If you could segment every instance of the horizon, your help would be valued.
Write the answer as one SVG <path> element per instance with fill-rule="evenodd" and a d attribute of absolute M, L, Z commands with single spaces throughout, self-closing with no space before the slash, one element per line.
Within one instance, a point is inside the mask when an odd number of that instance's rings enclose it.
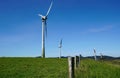
<path fill-rule="evenodd" d="M 120 1 L 118 0 L 108 0 L 110 1 L 104 0 L 67 0 L 65 1 L 53 0 L 53 5 L 50 12 L 48 16 L 47 23 L 48 31 L 45 46 L 46 44 L 46 57 L 59 57 L 59 45 L 61 38 L 62 40 L 62 56 L 73 56 L 81 54 L 83 56 L 91 56 L 95 55 L 93 50 L 95 47 L 96 51 L 96 54 L 99 55 L 101 54 L 116 57 L 120 57 L 120 35 L 119 37 L 120 29 Z M 21 0 L 3 0 L 5 1 L 0 1 L 0 22 L 0 57 L 4 56 L 7 57 L 22 57 L 31 56 L 29 57 L 41 56 L 42 52 L 41 45 L 42 24 L 41 19 L 38 15 L 39 13 L 43 15 L 45 15 L 48 9 L 51 2 L 51 0 L 25 0 L 27 1 Z"/>
<path fill-rule="evenodd" d="M 7 56 L 9 57 L 5 56 L 0 56 L 0 58 L 42 58 L 42 56 Z M 103 55 L 103 57 L 107 57 L 116 58 L 120 58 L 120 56 L 116 57 L 117 56 L 113 56 Z M 90 58 L 88 57 L 94 58 L 94 55 L 88 56 L 83 56 L 81 55 L 83 58 Z M 61 58 L 72 57 L 76 57 L 74 56 L 61 56 Z M 54 57 L 50 56 L 52 57 L 44 57 L 47 58 L 59 58 L 59 56 Z M 96 55 L 97 58 L 102 56 L 100 56 L 100 55 Z M 79 55 L 75 55 L 78 56 L 79 56 Z"/>

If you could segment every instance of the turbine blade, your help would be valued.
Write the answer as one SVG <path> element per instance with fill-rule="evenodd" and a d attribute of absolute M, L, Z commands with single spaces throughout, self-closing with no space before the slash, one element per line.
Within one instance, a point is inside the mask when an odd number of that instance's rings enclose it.
<path fill-rule="evenodd" d="M 53 4 L 53 1 L 52 1 L 50 6 L 47 12 L 46 16 L 48 16 L 49 13 Z"/>
<path fill-rule="evenodd" d="M 62 40 L 61 38 L 60 44 L 62 47 Z"/>
<path fill-rule="evenodd" d="M 62 47 L 62 38 L 60 42 L 60 47 Z"/>
<path fill-rule="evenodd" d="M 61 39 L 59 44 L 59 48 L 62 48 L 62 39 Z"/>
<path fill-rule="evenodd" d="M 43 15 L 39 14 L 38 15 L 38 16 L 43 17 Z"/>
<path fill-rule="evenodd" d="M 95 47 L 94 49 L 94 53 L 96 53 Z"/>

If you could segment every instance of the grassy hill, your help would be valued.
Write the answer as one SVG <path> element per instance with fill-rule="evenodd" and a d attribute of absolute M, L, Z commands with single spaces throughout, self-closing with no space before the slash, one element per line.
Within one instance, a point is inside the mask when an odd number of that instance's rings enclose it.
<path fill-rule="evenodd" d="M 44 59 L 40 58 L 0 58 L 0 78 L 68 78 L 68 62 L 66 58 L 59 59 L 57 58 L 48 58 Z M 76 75 L 75 73 L 76 78 L 119 78 L 120 76 L 120 60 L 104 61 L 95 61 L 91 59 L 82 59 L 79 66 L 75 71 Z"/>
<path fill-rule="evenodd" d="M 106 61 L 103 60 L 95 61 L 92 59 L 85 59 L 81 60 L 81 63 L 79 67 L 76 71 L 76 78 L 119 78 L 120 76 L 120 60 L 116 60 Z"/>
<path fill-rule="evenodd" d="M 44 59 L 40 58 L 0 58 L 0 78 L 68 78 L 68 73 L 67 69 L 68 71 L 67 59 L 61 59 L 55 58 L 57 59 L 51 58 Z"/>

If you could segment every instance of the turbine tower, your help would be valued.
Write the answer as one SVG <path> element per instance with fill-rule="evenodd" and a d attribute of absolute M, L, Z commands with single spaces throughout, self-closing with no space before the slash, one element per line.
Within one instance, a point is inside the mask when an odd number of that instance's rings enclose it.
<path fill-rule="evenodd" d="M 100 57 L 102 60 L 103 56 L 102 53 L 100 53 Z"/>
<path fill-rule="evenodd" d="M 39 17 L 40 15 L 42 22 L 42 58 L 45 58 L 45 33 L 47 37 L 47 21 L 46 23 L 47 17 L 51 9 L 53 2 L 51 2 L 50 6 L 46 14 L 46 15 L 43 16 L 42 14 L 38 14 Z"/>
<path fill-rule="evenodd" d="M 61 40 L 58 48 L 60 48 L 60 54 L 59 58 L 61 58 L 61 54 L 62 42 L 62 38 Z"/>
<path fill-rule="evenodd" d="M 95 60 L 97 60 L 96 53 L 95 47 L 94 49 L 94 56 Z"/>

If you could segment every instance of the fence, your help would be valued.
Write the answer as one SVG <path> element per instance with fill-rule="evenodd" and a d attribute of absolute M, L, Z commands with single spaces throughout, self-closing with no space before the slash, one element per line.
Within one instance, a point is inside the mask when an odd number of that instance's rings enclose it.
<path fill-rule="evenodd" d="M 72 57 L 68 57 L 68 61 L 69 73 L 69 78 L 75 78 L 75 69 L 77 69 L 78 65 L 79 67 L 81 55 L 78 56 Z"/>

